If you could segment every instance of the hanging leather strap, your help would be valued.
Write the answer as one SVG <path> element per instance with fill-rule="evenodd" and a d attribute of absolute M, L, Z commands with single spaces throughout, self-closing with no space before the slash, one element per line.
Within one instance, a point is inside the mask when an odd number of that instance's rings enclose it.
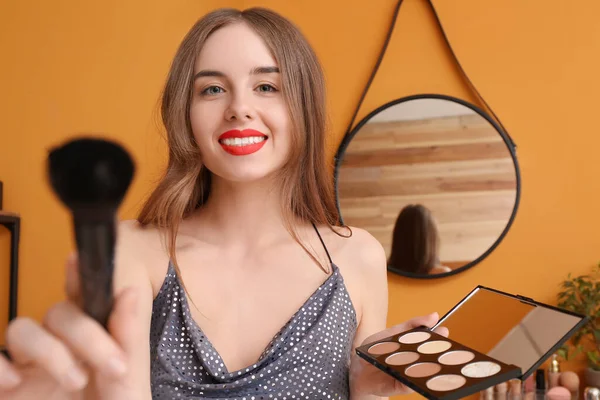
<path fill-rule="evenodd" d="M 488 104 L 481 95 L 467 75 L 459 61 L 454 51 L 444 30 L 439 17 L 431 0 L 426 0 L 435 18 L 435 20 L 454 61 L 458 67 L 461 74 L 471 89 L 476 95 L 478 99 L 492 115 L 497 123 L 505 134 L 513 148 L 516 148 L 516 145 L 502 124 L 500 120 Z M 353 127 L 360 108 L 383 60 L 386 50 L 393 34 L 400 8 L 404 0 L 399 0 L 394 11 L 390 27 L 374 68 L 363 92 L 345 134 L 348 135 Z"/>

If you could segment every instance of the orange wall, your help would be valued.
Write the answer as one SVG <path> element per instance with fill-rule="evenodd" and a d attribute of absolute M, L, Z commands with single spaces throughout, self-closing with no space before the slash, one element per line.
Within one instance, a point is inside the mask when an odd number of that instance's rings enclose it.
<path fill-rule="evenodd" d="M 169 65 L 179 43 L 187 31 L 198 18 L 216 5 L 218 1 L 181 0 L 174 2 L 148 1 L 120 1 L 84 2 L 73 0 L 54 2 L 37 1 L 33 8 L 31 2 L 4 1 L 0 29 L 0 108 L 1 112 L 0 178 L 4 183 L 5 199 L 4 209 L 21 213 L 22 219 L 22 237 L 20 251 L 20 278 L 19 313 L 40 318 L 49 306 L 62 298 L 64 259 L 72 247 L 69 215 L 58 202 L 46 183 L 44 161 L 49 148 L 79 132 L 100 132 L 125 144 L 132 152 L 138 165 L 138 175 L 122 208 L 122 218 L 132 218 L 145 195 L 152 187 L 151 181 L 157 178 L 164 159 L 163 145 L 157 129 L 158 114 L 156 105 Z M 8 276 L 8 234 L 1 233 L 2 283 Z M 4 331 L 7 309 L 7 283 L 0 288 L 0 331 Z"/>
<path fill-rule="evenodd" d="M 131 218 L 161 167 L 163 145 L 156 134 L 155 105 L 170 60 L 180 39 L 199 15 L 216 6 L 267 6 L 284 13 L 302 27 L 320 56 L 327 72 L 333 128 L 329 147 L 333 156 L 380 48 L 395 0 L 285 2 L 278 0 L 246 1 L 108 1 L 95 3 L 74 1 L 25 3 L 5 0 L 0 28 L 0 108 L 2 115 L 0 150 L 0 178 L 5 184 L 5 209 L 22 213 L 23 220 L 21 252 L 20 313 L 39 318 L 50 304 L 62 298 L 63 261 L 71 246 L 68 216 L 49 191 L 44 179 L 44 158 L 48 147 L 78 131 L 106 132 L 129 147 L 138 161 L 139 174 L 122 210 L 122 217 Z M 600 258 L 597 225 L 600 220 L 598 147 L 596 96 L 600 91 L 600 47 L 599 2 L 587 1 L 575 7 L 563 2 L 548 8 L 545 1 L 495 0 L 491 2 L 436 0 L 436 6 L 452 43 L 467 73 L 517 142 L 523 181 L 522 202 L 515 223 L 502 244 L 480 265 L 455 277 L 433 281 L 414 281 L 390 275 L 390 325 L 430 311 L 444 312 L 479 283 L 554 304 L 559 282 L 568 272 L 584 273 Z M 423 0 L 406 0 L 401 10 L 399 24 L 382 69 L 361 112 L 362 116 L 384 101 L 410 94 L 432 92 L 471 98 L 450 61 Z M 0 235 L 0 261 L 7 266 L 8 234 Z M 6 302 L 0 299 L 0 319 L 5 320 Z M 6 299 L 6 287 L 0 288 L 0 298 Z M 472 329 L 485 331 L 475 320 Z"/>

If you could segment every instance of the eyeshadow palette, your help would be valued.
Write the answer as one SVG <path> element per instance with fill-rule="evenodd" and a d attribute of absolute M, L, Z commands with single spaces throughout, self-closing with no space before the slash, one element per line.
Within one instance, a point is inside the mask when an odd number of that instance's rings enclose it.
<path fill-rule="evenodd" d="M 451 400 L 458 399 L 478 392 L 488 387 L 521 376 L 521 369 L 513 365 L 505 364 L 425 328 L 416 328 L 357 348 L 357 352 L 362 358 L 393 376 L 418 393 L 429 399 Z"/>
<path fill-rule="evenodd" d="M 528 377 L 565 342 L 588 321 L 588 317 L 552 306 L 537 302 L 530 298 L 518 295 L 513 295 L 483 286 L 477 286 L 440 319 L 432 328 L 422 327 L 399 333 L 372 343 L 364 344 L 356 349 L 357 354 L 366 361 L 395 378 L 426 398 L 434 400 L 450 400 L 462 398 L 516 378 L 522 381 Z M 449 338 L 436 334 L 435 329 L 442 326 L 449 330 Z"/>

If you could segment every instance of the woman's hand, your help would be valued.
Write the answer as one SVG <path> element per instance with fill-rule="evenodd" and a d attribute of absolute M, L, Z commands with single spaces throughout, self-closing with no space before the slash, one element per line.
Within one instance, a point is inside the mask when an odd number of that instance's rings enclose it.
<path fill-rule="evenodd" d="M 117 295 L 108 325 L 108 332 L 99 324 L 84 313 L 79 306 L 80 294 L 76 260 L 72 257 L 67 263 L 67 301 L 54 305 L 46 314 L 41 325 L 29 318 L 17 318 L 8 326 L 6 341 L 11 361 L 0 355 L 0 398 L 7 400 L 43 399 L 54 400 L 121 400 L 140 399 L 145 393 L 131 376 L 129 354 L 139 339 L 139 324 L 136 318 L 137 292 L 128 288 Z"/>
<path fill-rule="evenodd" d="M 370 364 L 355 354 L 353 354 L 350 371 L 350 379 L 353 386 L 353 393 L 357 394 L 359 399 L 366 399 L 370 396 L 375 396 L 386 397 L 410 393 L 413 391 L 399 381 Z M 364 340 L 363 345 L 374 342 L 405 331 L 422 326 L 432 327 L 438 322 L 439 316 L 436 312 L 430 315 L 415 318 L 370 336 Z M 444 327 L 440 327 L 434 331 L 439 334 L 448 337 L 448 330 Z"/>

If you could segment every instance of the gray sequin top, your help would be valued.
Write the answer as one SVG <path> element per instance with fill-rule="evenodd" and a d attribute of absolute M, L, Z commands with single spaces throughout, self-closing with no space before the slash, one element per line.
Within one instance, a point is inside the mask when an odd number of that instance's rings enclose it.
<path fill-rule="evenodd" d="M 182 286 L 171 263 L 163 284 L 153 303 L 153 312 L 151 324 L 151 383 L 153 400 L 192 399 L 229 399 L 233 400 L 286 399 L 340 399 L 345 400 L 349 398 L 349 384 L 348 377 L 350 357 L 357 325 L 356 314 L 338 267 L 332 262 L 333 272 L 326 280 L 307 300 L 274 337 L 255 364 L 239 371 L 228 371 L 218 353 L 192 318 Z"/>

